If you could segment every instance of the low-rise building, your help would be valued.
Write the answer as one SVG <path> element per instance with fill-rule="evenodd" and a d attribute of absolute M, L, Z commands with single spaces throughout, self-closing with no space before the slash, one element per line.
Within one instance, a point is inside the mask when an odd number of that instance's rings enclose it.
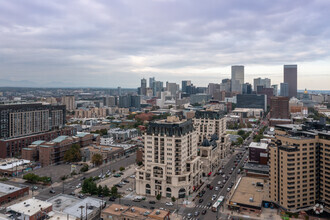
<path fill-rule="evenodd" d="M 63 161 L 65 153 L 72 147 L 72 145 L 76 144 L 82 147 L 93 143 L 93 140 L 99 136 L 97 135 L 86 133 L 79 133 L 75 136 L 60 136 L 52 140 L 47 142 L 42 140 L 39 140 L 34 142 L 26 148 L 22 148 L 22 158 L 33 161 L 39 161 L 42 167 L 47 166 L 53 164 L 57 164 Z"/>
<path fill-rule="evenodd" d="M 99 145 L 93 145 L 82 148 L 81 149 L 81 153 L 84 161 L 89 161 L 92 159 L 93 155 L 98 154 L 102 155 L 103 161 L 106 162 L 111 161 L 124 155 L 125 153 L 124 149 L 120 147 L 114 147 Z"/>
<path fill-rule="evenodd" d="M 21 197 L 23 197 L 29 194 L 29 187 L 17 187 L 12 185 L 1 183 L 0 184 L 0 204 L 1 206 L 6 203 L 8 203 L 12 201 Z"/>
<path fill-rule="evenodd" d="M 30 160 L 19 159 L 15 158 L 6 158 L 8 159 L 4 159 L 0 160 L 0 175 L 7 176 L 17 176 L 21 174 L 31 168 L 32 165 Z"/>
<path fill-rule="evenodd" d="M 35 220 L 44 219 L 48 214 L 50 212 L 53 210 L 53 204 L 49 202 L 44 201 L 33 198 L 26 200 L 7 207 L 6 211 L 10 213 L 14 216 L 15 219 L 30 220 Z"/>
<path fill-rule="evenodd" d="M 69 216 L 74 217 L 77 219 L 83 219 L 94 220 L 99 219 L 102 208 L 104 207 L 106 202 L 102 200 L 90 197 L 86 197 L 85 199 L 80 199 L 76 197 L 68 195 L 60 194 L 57 195 L 47 200 L 48 203 L 53 204 L 53 210 L 59 212 L 63 213 Z"/>
<path fill-rule="evenodd" d="M 268 186 L 264 179 L 261 179 L 249 177 L 243 177 L 238 180 L 238 182 L 232 190 L 232 195 L 228 201 L 227 205 L 229 209 L 238 211 L 243 214 L 246 213 L 254 213 L 259 214 L 261 213 L 263 201 L 268 201 Z"/>
<path fill-rule="evenodd" d="M 255 142 L 251 142 L 249 146 L 249 161 L 252 162 L 260 164 L 267 164 L 268 160 L 268 145 L 267 143 Z"/>
<path fill-rule="evenodd" d="M 169 217 L 170 213 L 169 211 L 161 210 L 150 210 L 143 208 L 133 206 L 133 207 L 126 206 L 118 204 L 113 204 L 108 207 L 102 211 L 101 216 L 102 220 L 129 220 L 133 219 L 140 220 L 167 220 L 171 219 Z"/>

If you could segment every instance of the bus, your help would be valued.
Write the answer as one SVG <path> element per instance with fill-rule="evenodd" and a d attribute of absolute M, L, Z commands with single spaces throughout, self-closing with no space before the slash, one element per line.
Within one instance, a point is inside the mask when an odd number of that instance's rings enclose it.
<path fill-rule="evenodd" d="M 217 201 L 213 204 L 212 209 L 213 212 L 216 212 L 218 208 L 222 203 L 224 199 L 224 196 L 220 196 Z"/>

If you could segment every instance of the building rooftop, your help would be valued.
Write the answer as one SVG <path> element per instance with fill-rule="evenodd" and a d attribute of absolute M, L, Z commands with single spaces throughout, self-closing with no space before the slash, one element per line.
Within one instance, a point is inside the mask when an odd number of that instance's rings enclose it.
<path fill-rule="evenodd" d="M 29 164 L 30 162 L 29 160 L 19 159 L 6 159 L 0 162 L 0 169 L 3 170 L 8 170 L 13 169 L 20 166 L 25 164 Z"/>
<path fill-rule="evenodd" d="M 52 142 L 59 143 L 63 141 L 69 137 L 67 136 L 60 136 L 56 138 L 51 141 Z"/>
<path fill-rule="evenodd" d="M 249 146 L 249 148 L 254 148 L 265 149 L 266 150 L 268 146 L 268 144 L 267 143 L 255 142 L 251 142 Z"/>
<path fill-rule="evenodd" d="M 39 212 L 41 209 L 45 209 L 53 205 L 52 204 L 52 203 L 40 200 L 33 198 L 20 202 L 8 207 L 7 210 L 8 211 L 10 210 L 16 212 L 16 213 L 20 213 L 28 216 L 32 216 Z"/>
<path fill-rule="evenodd" d="M 268 165 L 264 165 L 260 164 L 250 163 L 249 162 L 245 164 L 243 168 L 243 169 L 250 170 L 260 171 L 266 173 L 270 172 L 269 171 L 269 167 Z"/>
<path fill-rule="evenodd" d="M 45 141 L 42 140 L 39 140 L 32 142 L 31 146 L 32 145 L 39 145 L 45 142 Z"/>
<path fill-rule="evenodd" d="M 88 197 L 84 199 L 79 199 L 73 196 L 61 194 L 58 195 L 53 197 L 46 201 L 53 204 L 53 210 L 62 212 L 78 218 L 82 217 L 81 216 L 81 208 L 79 207 L 83 206 L 83 216 L 87 217 L 86 216 L 86 204 L 88 204 L 87 209 L 87 215 L 88 215 L 97 209 L 99 209 L 102 203 L 102 201 L 98 199 L 90 197 Z"/>
<path fill-rule="evenodd" d="M 162 210 L 153 210 L 153 211 L 143 208 L 132 206 L 134 207 L 130 207 L 118 204 L 111 204 L 111 205 L 102 211 L 102 213 L 108 214 L 116 216 L 120 216 L 129 217 L 137 219 L 163 219 L 169 214 L 168 211 Z"/>
<path fill-rule="evenodd" d="M 90 133 L 80 132 L 79 132 L 75 135 L 78 137 L 84 137 Z"/>
<path fill-rule="evenodd" d="M 236 185 L 235 185 L 233 194 L 230 200 L 229 199 L 229 204 L 233 205 L 237 204 L 238 205 L 246 205 L 261 208 L 262 206 L 262 202 L 264 198 L 267 194 L 266 189 L 265 190 L 263 185 L 263 187 L 259 186 L 257 186 L 257 183 L 262 183 L 260 184 L 265 185 L 263 181 L 265 180 L 256 178 L 249 177 L 242 177 L 242 179 L 241 177 Z"/>
<path fill-rule="evenodd" d="M 1 197 L 8 194 L 12 193 L 21 189 L 22 189 L 22 188 L 7 184 L 1 183 L 0 184 L 0 197 Z"/>

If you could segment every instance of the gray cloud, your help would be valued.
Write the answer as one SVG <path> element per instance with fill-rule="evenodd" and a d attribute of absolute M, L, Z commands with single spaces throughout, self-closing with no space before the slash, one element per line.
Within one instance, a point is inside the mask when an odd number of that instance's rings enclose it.
<path fill-rule="evenodd" d="M 308 75 L 315 74 L 324 80 L 318 86 L 328 90 L 330 66 L 324 65 L 320 68 L 319 62 L 329 62 L 330 28 L 328 24 L 330 3 L 326 1 L 295 0 L 291 1 L 237 1 L 149 0 L 131 0 L 93 1 L 89 0 L 73 1 L 44 1 L 40 0 L 22 1 L 0 1 L 0 79 L 17 80 L 33 80 L 39 83 L 70 81 L 75 85 L 113 87 L 119 85 L 123 87 L 137 87 L 141 77 L 155 76 L 159 80 L 178 81 L 189 78 L 196 80 L 196 84 L 205 85 L 211 81 L 220 80 L 224 77 L 229 77 L 231 64 L 244 64 L 247 68 L 246 78 L 250 81 L 258 74 L 262 77 L 272 76 L 277 84 L 282 77 L 282 65 L 288 63 L 297 63 L 299 67 L 299 89 L 308 86 Z M 316 65 L 312 73 L 311 68 L 303 69 L 304 65 Z"/>

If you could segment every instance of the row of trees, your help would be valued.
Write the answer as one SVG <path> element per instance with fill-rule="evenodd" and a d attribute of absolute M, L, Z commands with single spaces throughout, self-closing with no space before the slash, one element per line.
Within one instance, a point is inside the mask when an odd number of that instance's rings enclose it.
<path fill-rule="evenodd" d="M 113 186 L 110 190 L 107 185 L 105 185 L 102 187 L 101 185 L 97 186 L 92 177 L 91 178 L 85 179 L 82 185 L 82 193 L 93 195 L 103 196 L 104 197 L 113 196 L 118 198 L 121 196 L 118 194 L 118 190 L 116 186 Z"/>
<path fill-rule="evenodd" d="M 87 178 L 89 179 L 85 179 L 82 185 L 82 192 L 86 194 L 95 195 L 101 195 L 105 197 L 110 195 L 110 191 L 108 187 L 105 185 L 102 187 L 100 184 L 97 188 L 97 184 L 93 181 L 93 178 Z"/>
<path fill-rule="evenodd" d="M 264 136 L 263 134 L 266 128 L 267 127 L 262 127 L 258 132 L 258 134 L 256 135 L 254 135 L 253 140 L 255 142 L 260 142 L 261 139 L 265 137 Z"/>
<path fill-rule="evenodd" d="M 23 179 L 30 183 L 41 183 L 39 182 L 46 184 L 51 183 L 51 178 L 46 176 L 41 177 L 33 173 L 28 173 L 23 176 Z"/>

